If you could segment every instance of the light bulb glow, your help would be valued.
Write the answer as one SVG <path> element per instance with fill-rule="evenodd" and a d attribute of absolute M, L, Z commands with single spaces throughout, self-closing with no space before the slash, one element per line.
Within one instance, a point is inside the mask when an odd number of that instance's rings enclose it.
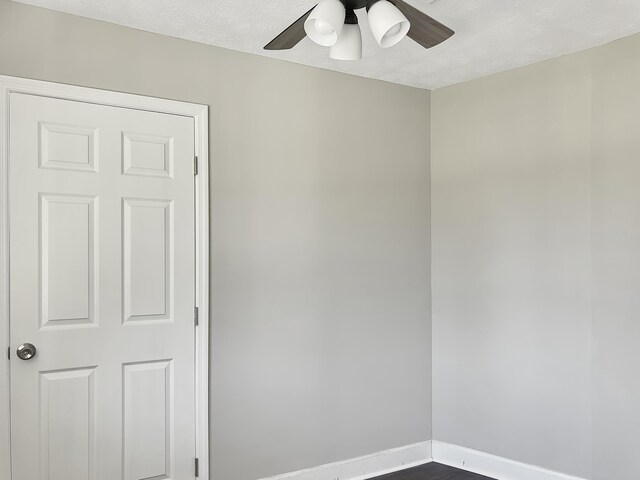
<path fill-rule="evenodd" d="M 384 36 L 387 37 L 394 36 L 392 35 L 397 35 L 400 31 L 401 27 L 400 24 L 396 24 L 387 31 Z"/>
<path fill-rule="evenodd" d="M 316 31 L 322 34 L 329 34 L 333 32 L 333 27 L 326 22 L 322 20 L 316 20 L 315 23 L 315 27 Z"/>

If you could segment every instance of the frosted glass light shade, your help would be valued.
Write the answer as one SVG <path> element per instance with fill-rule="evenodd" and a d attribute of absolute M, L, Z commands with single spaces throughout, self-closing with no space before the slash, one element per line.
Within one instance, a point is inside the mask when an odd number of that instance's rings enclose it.
<path fill-rule="evenodd" d="M 341 60 L 358 60 L 362 58 L 362 38 L 360 28 L 358 24 L 345 24 L 340 34 L 336 43 L 330 47 L 329 57 L 334 59 Z"/>
<path fill-rule="evenodd" d="M 339 0 L 321 0 L 309 15 L 304 24 L 304 29 L 308 37 L 316 43 L 322 46 L 331 46 L 335 44 L 342 29 L 344 24 L 346 11 L 343 3 Z"/>
<path fill-rule="evenodd" d="M 408 32 L 410 27 L 410 23 L 404 15 L 392 4 L 385 0 L 378 0 L 368 10 L 368 20 L 371 31 L 376 41 L 383 49 L 394 45 L 400 41 Z"/>

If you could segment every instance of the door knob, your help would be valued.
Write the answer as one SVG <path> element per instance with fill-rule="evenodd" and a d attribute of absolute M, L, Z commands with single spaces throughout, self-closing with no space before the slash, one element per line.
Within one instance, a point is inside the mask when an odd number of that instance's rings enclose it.
<path fill-rule="evenodd" d="M 17 348 L 16 353 L 19 358 L 23 360 L 28 360 L 32 358 L 36 355 L 37 349 L 33 344 L 29 343 L 23 343 Z"/>

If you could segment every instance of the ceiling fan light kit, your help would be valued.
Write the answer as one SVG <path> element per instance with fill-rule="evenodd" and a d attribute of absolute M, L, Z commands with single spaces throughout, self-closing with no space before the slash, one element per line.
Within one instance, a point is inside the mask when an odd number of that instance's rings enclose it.
<path fill-rule="evenodd" d="M 394 45 L 404 38 L 410 29 L 410 23 L 406 17 L 393 5 L 385 0 L 376 0 L 372 1 L 368 1 L 366 6 L 370 29 L 378 45 L 383 48 L 387 48 Z"/>
<path fill-rule="evenodd" d="M 330 58 L 340 60 L 358 60 L 362 58 L 362 39 L 361 32 L 356 14 L 352 10 L 347 12 L 344 25 L 336 43 L 331 46 L 329 53 Z"/>
<path fill-rule="evenodd" d="M 330 46 L 336 43 L 345 22 L 346 12 L 345 5 L 339 0 L 322 0 L 311 12 L 304 24 L 304 29 L 308 37 L 317 44 L 323 46 Z"/>
<path fill-rule="evenodd" d="M 393 46 L 406 36 L 408 36 L 426 49 L 439 44 L 453 35 L 454 31 L 402 0 L 322 0 L 308 11 L 264 47 L 267 50 L 282 50 L 292 48 L 306 36 L 319 45 L 330 47 L 329 57 L 340 60 L 357 60 L 362 58 L 362 38 L 355 10 L 366 8 L 370 28 L 373 36 L 380 47 L 385 48 Z"/>
<path fill-rule="evenodd" d="M 375 40 L 381 47 L 386 48 L 396 44 L 406 35 L 410 27 L 410 23 L 404 15 L 393 5 L 385 0 L 322 0 L 312 11 L 304 23 L 304 29 L 308 37 L 318 45 L 331 47 L 330 57 L 339 60 L 357 60 L 362 58 L 361 50 L 362 46 L 361 32 L 357 22 L 357 16 L 353 9 L 366 7 L 370 27 Z"/>

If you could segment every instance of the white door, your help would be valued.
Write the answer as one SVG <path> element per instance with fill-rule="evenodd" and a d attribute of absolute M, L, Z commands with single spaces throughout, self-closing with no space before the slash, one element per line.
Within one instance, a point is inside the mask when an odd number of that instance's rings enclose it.
<path fill-rule="evenodd" d="M 195 438 L 194 321 L 195 270 L 194 265 L 194 122 L 193 118 L 12 93 L 10 97 L 9 188 L 10 240 L 11 433 L 12 480 L 97 480 L 188 479 L 194 477 Z M 38 353 L 28 361 L 17 358 L 16 347 L 26 342 L 35 345 Z"/>

